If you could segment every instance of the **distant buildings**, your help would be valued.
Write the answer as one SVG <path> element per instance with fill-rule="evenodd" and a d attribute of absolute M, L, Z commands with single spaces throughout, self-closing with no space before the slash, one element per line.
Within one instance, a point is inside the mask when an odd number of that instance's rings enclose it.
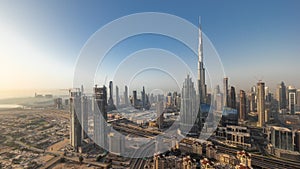
<path fill-rule="evenodd" d="M 149 110 L 151 105 L 150 104 L 149 98 L 145 91 L 145 89 L 143 86 L 143 90 L 141 92 L 141 99 L 138 99 L 137 95 L 137 91 L 135 89 L 133 92 L 133 97 L 131 99 L 131 103 L 134 108 L 138 109 L 142 109 Z"/>
<path fill-rule="evenodd" d="M 258 121 L 257 126 L 259 127 L 263 127 L 265 123 L 265 83 L 261 82 L 258 82 L 257 85 L 257 105 Z"/>
<path fill-rule="evenodd" d="M 54 101 L 55 107 L 58 109 L 63 109 L 62 100 L 62 98 L 55 98 Z"/>

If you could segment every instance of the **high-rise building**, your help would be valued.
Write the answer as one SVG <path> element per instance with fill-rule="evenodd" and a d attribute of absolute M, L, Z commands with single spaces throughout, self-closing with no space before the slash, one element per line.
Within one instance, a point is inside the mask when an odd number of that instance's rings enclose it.
<path fill-rule="evenodd" d="M 124 97 L 125 105 L 129 105 L 129 100 L 128 91 L 128 87 L 125 85 Z"/>
<path fill-rule="evenodd" d="M 294 143 L 294 150 L 300 152 L 300 130 L 295 130 Z"/>
<path fill-rule="evenodd" d="M 279 110 L 286 109 L 287 107 L 287 96 L 286 87 L 284 83 L 285 82 L 281 82 L 281 83 L 282 84 L 278 85 L 277 92 L 277 100 L 279 104 Z"/>
<path fill-rule="evenodd" d="M 300 89 L 298 89 L 296 93 L 296 103 L 295 110 L 296 112 L 300 112 Z"/>
<path fill-rule="evenodd" d="M 142 99 L 142 107 L 145 108 L 146 106 L 146 95 L 144 86 L 143 85 L 143 89 L 141 93 Z"/>
<path fill-rule="evenodd" d="M 171 107 L 173 103 L 172 95 L 171 92 L 169 92 L 166 98 L 166 103 L 167 107 Z"/>
<path fill-rule="evenodd" d="M 245 91 L 241 90 L 240 91 L 240 101 L 239 116 L 239 120 L 241 121 L 245 121 L 246 119 L 247 114 L 246 113 L 246 96 Z"/>
<path fill-rule="evenodd" d="M 54 98 L 54 103 L 56 108 L 58 109 L 62 109 L 63 107 L 62 102 L 62 98 L 56 98 L 55 100 Z"/>
<path fill-rule="evenodd" d="M 174 107 L 178 107 L 178 103 L 177 92 L 173 92 L 173 97 L 172 98 Z"/>
<path fill-rule="evenodd" d="M 198 92 L 199 96 L 200 104 L 205 103 L 206 103 L 207 89 L 205 82 L 205 70 L 203 60 L 203 45 L 202 34 L 201 25 L 199 22 L 199 32 L 198 55 Z"/>
<path fill-rule="evenodd" d="M 249 111 L 252 112 L 256 112 L 257 110 L 257 102 L 256 93 L 252 91 L 249 93 Z"/>
<path fill-rule="evenodd" d="M 229 107 L 228 104 L 229 104 L 229 100 L 228 87 L 228 77 L 225 77 L 223 80 L 223 101 L 224 107 Z"/>
<path fill-rule="evenodd" d="M 107 90 L 105 86 L 104 86 L 101 88 L 96 85 L 94 88 L 94 96 L 93 94 L 94 100 L 93 110 L 94 114 L 94 142 L 99 145 L 105 148 L 107 148 L 107 128 L 106 124 L 107 118 Z"/>
<path fill-rule="evenodd" d="M 133 106 L 137 106 L 138 101 L 137 98 L 137 91 L 135 89 L 133 92 Z"/>
<path fill-rule="evenodd" d="M 289 85 L 288 94 L 288 108 L 290 112 L 290 114 L 295 114 L 296 97 L 296 91 L 297 91 L 294 87 L 290 86 Z"/>
<path fill-rule="evenodd" d="M 120 103 L 119 90 L 118 86 L 116 86 L 116 106 L 119 106 Z"/>
<path fill-rule="evenodd" d="M 263 127 L 265 123 L 265 83 L 260 81 L 257 84 L 257 105 L 258 121 L 257 126 L 259 127 Z"/>
<path fill-rule="evenodd" d="M 180 119 L 180 129 L 181 133 L 186 134 L 190 133 L 191 134 L 197 134 L 199 130 L 199 129 L 198 125 L 194 125 L 199 121 L 198 116 L 199 108 L 197 108 L 196 93 L 196 91 L 194 87 L 194 83 L 193 83 L 191 78 L 188 74 L 187 77 L 184 82 L 183 85 L 181 99 Z"/>
<path fill-rule="evenodd" d="M 88 97 L 86 96 L 82 96 L 82 106 L 81 104 L 82 111 L 81 109 L 82 113 L 82 137 L 85 138 L 83 139 L 88 138 L 88 117 L 89 113 L 88 110 L 89 112 Z"/>
<path fill-rule="evenodd" d="M 111 80 L 109 83 L 109 96 L 108 105 L 113 106 L 114 105 L 113 96 L 113 83 Z"/>
<path fill-rule="evenodd" d="M 74 147 L 77 152 L 79 150 L 77 149 L 81 146 L 82 140 L 82 128 L 80 123 L 82 119 L 81 118 L 81 94 L 80 89 L 73 89 L 75 90 L 70 90 L 70 112 L 71 118 L 70 141 L 70 145 Z"/>
<path fill-rule="evenodd" d="M 157 121 L 157 125 L 160 130 L 163 126 L 163 124 L 164 118 L 163 113 L 164 109 L 163 102 L 162 100 L 158 102 L 157 101 L 156 106 Z"/>
<path fill-rule="evenodd" d="M 231 87 L 230 91 L 229 106 L 230 107 L 234 109 L 236 109 L 236 96 L 235 89 L 232 85 Z"/>
<path fill-rule="evenodd" d="M 222 93 L 218 93 L 216 96 L 216 102 L 215 100 L 216 104 L 215 102 L 216 106 L 216 110 L 218 111 L 222 111 L 223 107 L 223 94 Z"/>
<path fill-rule="evenodd" d="M 223 107 L 223 95 L 220 90 L 220 86 L 218 84 L 215 88 L 213 98 L 214 103 L 213 101 L 213 103 L 216 108 L 217 111 L 222 111 Z"/>

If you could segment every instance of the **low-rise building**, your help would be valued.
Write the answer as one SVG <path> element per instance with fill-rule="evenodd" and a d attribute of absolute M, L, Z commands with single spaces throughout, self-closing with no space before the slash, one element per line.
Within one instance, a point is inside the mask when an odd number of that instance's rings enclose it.
<path fill-rule="evenodd" d="M 237 154 L 236 158 L 237 157 L 238 166 L 237 164 L 236 169 L 249 169 L 253 168 L 251 166 L 251 154 L 248 153 L 244 151 L 238 151 Z"/>
<path fill-rule="evenodd" d="M 243 147 L 251 147 L 251 138 L 250 131 L 247 127 L 237 126 L 228 125 L 226 128 L 226 141 L 227 143 Z"/>

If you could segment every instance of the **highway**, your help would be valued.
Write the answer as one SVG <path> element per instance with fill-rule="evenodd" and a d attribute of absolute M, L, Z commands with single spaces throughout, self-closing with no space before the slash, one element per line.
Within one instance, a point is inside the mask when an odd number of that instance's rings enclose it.
<path fill-rule="evenodd" d="M 146 161 L 142 158 L 146 157 L 151 156 L 154 154 L 155 146 L 155 142 L 150 142 L 148 143 L 136 150 L 133 156 L 134 157 L 142 157 L 140 158 L 132 158 L 131 165 L 130 163 L 130 168 L 135 168 L 139 169 L 144 167 Z"/>

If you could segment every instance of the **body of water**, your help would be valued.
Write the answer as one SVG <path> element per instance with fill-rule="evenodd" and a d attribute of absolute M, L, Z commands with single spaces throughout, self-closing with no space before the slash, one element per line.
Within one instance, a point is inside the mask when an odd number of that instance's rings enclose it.
<path fill-rule="evenodd" d="M 9 109 L 18 108 L 22 108 L 23 106 L 22 105 L 12 104 L 0 104 L 0 109 Z"/>

